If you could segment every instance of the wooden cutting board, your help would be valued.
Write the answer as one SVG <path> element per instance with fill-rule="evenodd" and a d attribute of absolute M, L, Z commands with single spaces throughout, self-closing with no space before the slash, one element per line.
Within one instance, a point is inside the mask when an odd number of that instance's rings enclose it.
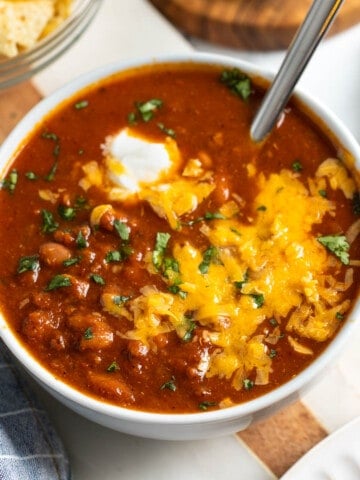
<path fill-rule="evenodd" d="M 327 436 L 326 431 L 300 401 L 298 401 L 269 418 L 251 426 L 246 430 L 237 434 L 238 438 L 247 445 L 250 450 L 278 477 L 284 473 L 306 452 L 317 443 Z M 0 92 L 0 144 L 30 108 L 40 100 L 41 96 L 29 81 Z"/>
<path fill-rule="evenodd" d="M 303 20 L 313 0 L 150 0 L 172 23 L 186 34 L 217 44 L 229 47 L 251 50 L 267 50 L 286 49 L 300 24 Z M 330 34 L 338 33 L 360 22 L 360 0 L 345 0 L 331 28 Z"/>

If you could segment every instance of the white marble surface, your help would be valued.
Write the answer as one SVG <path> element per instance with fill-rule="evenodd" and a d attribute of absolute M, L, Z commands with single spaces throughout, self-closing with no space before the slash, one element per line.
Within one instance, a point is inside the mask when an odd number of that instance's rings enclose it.
<path fill-rule="evenodd" d="M 251 480 L 268 480 L 274 478 L 270 473 L 235 436 L 221 438 L 198 442 L 160 442 L 135 438 L 120 434 L 94 424 L 80 417 L 43 393 L 44 400 L 69 452 L 75 480 L 116 480 L 121 479 L 212 480 L 245 478 Z M 68 53 L 34 79 L 37 87 L 45 96 L 67 81 L 83 72 L 116 60 L 137 57 L 151 57 L 164 53 L 185 52 L 194 49 L 224 53 L 265 65 L 269 70 L 276 71 L 285 52 L 259 53 L 240 52 L 217 48 L 196 40 L 187 41 L 144 0 L 104 0 L 98 16 L 88 31 L 72 48 Z M 320 47 L 301 80 L 301 86 L 328 104 L 360 140 L 360 26 L 326 41 Z M 360 415 L 360 328 L 336 363 L 303 399 L 328 430 L 333 431 L 353 418 Z"/>

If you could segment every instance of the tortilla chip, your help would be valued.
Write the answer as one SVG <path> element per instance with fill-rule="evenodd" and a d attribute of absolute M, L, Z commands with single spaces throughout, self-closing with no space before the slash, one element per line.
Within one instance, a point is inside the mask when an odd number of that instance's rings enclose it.
<path fill-rule="evenodd" d="M 0 53 L 9 57 L 13 57 L 25 49 L 28 49 L 35 45 L 49 21 L 54 15 L 54 4 L 53 0 L 14 1 L 4 0 L 0 0 Z"/>

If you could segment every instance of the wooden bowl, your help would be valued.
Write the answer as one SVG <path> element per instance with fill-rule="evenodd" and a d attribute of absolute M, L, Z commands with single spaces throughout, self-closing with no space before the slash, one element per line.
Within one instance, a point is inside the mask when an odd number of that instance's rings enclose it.
<path fill-rule="evenodd" d="M 313 0 L 174 0 L 150 0 L 172 23 L 186 34 L 217 44 L 229 47 L 250 50 L 268 50 L 287 49 L 297 29 L 304 18 Z M 360 21 L 360 0 L 347 0 L 341 8 L 331 28 L 330 34 L 334 34 L 353 26 Z"/>

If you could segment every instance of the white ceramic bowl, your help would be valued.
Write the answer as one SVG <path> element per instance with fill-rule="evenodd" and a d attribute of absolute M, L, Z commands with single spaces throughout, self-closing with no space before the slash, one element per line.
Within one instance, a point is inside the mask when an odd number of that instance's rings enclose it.
<path fill-rule="evenodd" d="M 306 369 L 287 383 L 264 395 L 249 402 L 221 410 L 190 414 L 163 414 L 140 412 L 119 407 L 91 398 L 58 380 L 32 357 L 6 324 L 6 320 L 0 314 L 0 335 L 10 350 L 32 376 L 49 392 L 68 407 L 91 420 L 121 432 L 150 438 L 176 440 L 195 439 L 224 435 L 244 429 L 256 420 L 267 416 L 296 399 L 312 382 L 317 376 L 323 372 L 336 357 L 355 327 L 356 318 L 360 316 L 360 301 L 358 301 L 340 332 L 336 336 L 328 348 Z M 121 70 L 151 63 L 148 59 L 111 64 L 84 75 L 69 83 L 41 102 L 26 115 L 3 144 L 0 151 L 0 172 L 6 168 L 14 155 L 19 145 L 41 119 L 59 103 L 87 85 Z M 356 168 L 360 169 L 360 147 L 345 126 L 329 110 L 307 95 L 297 92 L 296 96 L 309 110 L 322 119 L 326 130 L 330 130 L 332 136 L 337 138 L 341 147 L 339 155 L 346 150 L 354 157 Z M 219 64 L 226 67 L 237 67 L 251 76 L 271 79 L 271 75 L 259 68 L 235 59 L 214 55 L 192 53 L 187 55 L 167 56 L 152 60 L 154 63 L 192 61 L 200 63 Z"/>

